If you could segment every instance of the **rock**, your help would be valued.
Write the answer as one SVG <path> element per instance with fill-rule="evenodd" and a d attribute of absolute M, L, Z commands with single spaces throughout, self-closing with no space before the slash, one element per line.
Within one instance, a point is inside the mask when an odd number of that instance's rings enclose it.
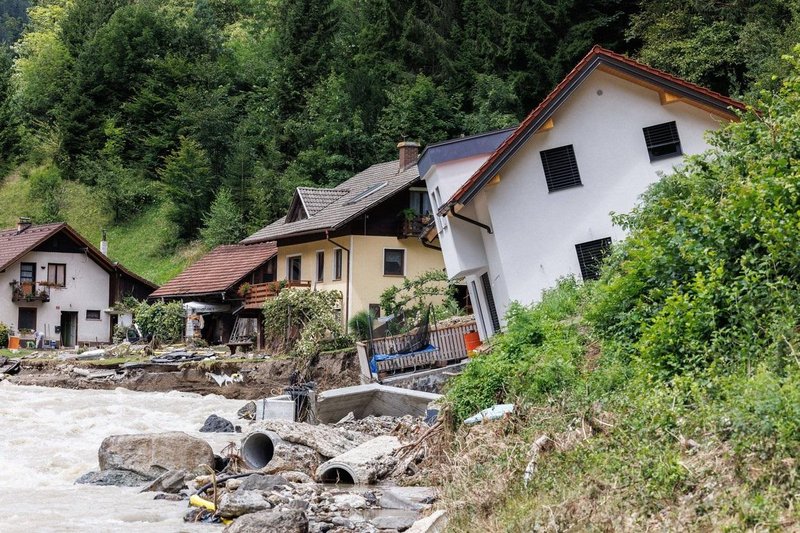
<path fill-rule="evenodd" d="M 237 411 L 237 417 L 248 420 L 255 420 L 257 409 L 256 403 L 254 401 L 250 401 Z"/>
<path fill-rule="evenodd" d="M 317 426 L 305 423 L 298 423 L 279 420 L 266 420 L 255 424 L 257 428 L 275 432 L 285 441 L 310 447 L 324 457 L 329 458 L 335 457 L 348 451 L 369 440 L 368 436 L 358 432 L 322 425 Z"/>
<path fill-rule="evenodd" d="M 303 500 L 298 499 L 294 499 L 289 502 L 286 506 L 287 508 L 292 509 L 303 511 L 308 510 L 310 506 L 308 502 Z"/>
<path fill-rule="evenodd" d="M 104 486 L 140 487 L 148 482 L 150 478 L 131 471 L 125 470 L 112 469 L 99 472 L 89 472 L 83 475 L 74 482 L 77 484 L 88 484 Z"/>
<path fill-rule="evenodd" d="M 212 413 L 206 420 L 204 424 L 199 431 L 202 432 L 235 432 L 234 425 L 229 421 Z"/>
<path fill-rule="evenodd" d="M 186 499 L 186 496 L 183 494 L 175 494 L 159 493 L 152 499 L 156 500 L 177 501 L 181 501 Z"/>
<path fill-rule="evenodd" d="M 250 491 L 238 489 L 237 491 L 223 494 L 219 501 L 218 510 L 221 516 L 227 518 L 234 518 L 245 515 L 271 509 L 272 505 L 268 502 L 260 491 Z"/>
<path fill-rule="evenodd" d="M 351 521 L 343 517 L 339 516 L 334 516 L 331 520 L 334 525 L 347 529 L 353 529 L 354 525 Z"/>
<path fill-rule="evenodd" d="M 101 470 L 117 469 L 128 470 L 153 479 L 170 470 L 182 470 L 193 471 L 203 464 L 213 465 L 214 455 L 210 446 L 204 441 L 181 432 L 169 432 L 165 433 L 122 435 L 105 437 L 98 452 Z"/>
<path fill-rule="evenodd" d="M 385 515 L 372 518 L 370 521 L 375 527 L 379 529 L 403 531 L 410 528 L 414 522 L 414 518 L 409 516 L 395 515 Z"/>
<path fill-rule="evenodd" d="M 282 471 L 280 476 L 293 483 L 298 483 L 302 484 L 307 483 L 312 483 L 315 481 L 310 476 L 302 472 L 296 471 Z"/>
<path fill-rule="evenodd" d="M 232 524 L 225 528 L 224 533 L 308 533 L 308 520 L 304 512 L 298 511 L 287 510 L 282 512 L 272 511 L 263 511 L 246 515 L 239 518 Z"/>
<path fill-rule="evenodd" d="M 189 474 L 186 470 L 175 470 L 166 472 L 141 490 L 140 492 L 161 492 L 173 494 L 179 493 L 186 485 L 185 479 Z"/>
<path fill-rule="evenodd" d="M 362 509 L 368 506 L 365 498 L 357 494 L 346 493 L 336 495 L 332 498 L 335 504 L 340 507 L 348 507 L 352 509 Z"/>
<path fill-rule="evenodd" d="M 270 491 L 277 487 L 291 487 L 290 483 L 284 478 L 278 475 L 270 475 L 254 474 L 245 478 L 237 490 L 245 490 L 243 491 L 253 490 Z"/>
<path fill-rule="evenodd" d="M 318 453 L 314 450 L 306 446 L 287 443 L 282 441 L 276 444 L 273 457 L 270 461 L 260 472 L 266 474 L 284 473 L 286 471 L 314 472 L 320 463 L 320 458 Z"/>

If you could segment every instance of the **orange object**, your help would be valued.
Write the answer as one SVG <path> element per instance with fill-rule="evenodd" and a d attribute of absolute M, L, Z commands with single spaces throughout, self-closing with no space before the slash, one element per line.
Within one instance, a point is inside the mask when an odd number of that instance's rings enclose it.
<path fill-rule="evenodd" d="M 471 352 L 478 348 L 481 344 L 480 338 L 478 333 L 474 331 L 469 332 L 464 334 L 464 338 L 467 352 Z"/>
<path fill-rule="evenodd" d="M 13 336 L 9 336 L 8 344 L 8 348 L 11 349 L 19 349 L 20 345 L 20 337 Z"/>

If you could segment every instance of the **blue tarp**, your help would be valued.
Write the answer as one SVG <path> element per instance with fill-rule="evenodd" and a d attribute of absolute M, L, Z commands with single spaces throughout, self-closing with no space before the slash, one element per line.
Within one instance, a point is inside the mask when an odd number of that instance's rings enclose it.
<path fill-rule="evenodd" d="M 369 364 L 371 372 L 377 374 L 378 371 L 377 366 L 377 362 L 395 359 L 404 357 L 415 354 L 433 351 L 435 351 L 437 348 L 429 344 L 423 349 L 408 353 L 394 354 L 376 354 L 370 359 Z"/>

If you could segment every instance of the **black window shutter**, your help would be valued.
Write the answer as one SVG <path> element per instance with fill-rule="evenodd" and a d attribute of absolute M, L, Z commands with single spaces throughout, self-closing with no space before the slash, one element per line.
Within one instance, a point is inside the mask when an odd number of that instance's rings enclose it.
<path fill-rule="evenodd" d="M 670 122 L 643 128 L 646 144 L 651 161 L 682 155 L 676 122 Z"/>
<path fill-rule="evenodd" d="M 600 267 L 603 259 L 611 245 L 611 238 L 605 238 L 575 245 L 576 250 L 581 271 L 581 275 L 584 280 L 597 279 L 600 273 Z"/>
<path fill-rule="evenodd" d="M 494 332 L 498 332 L 500 329 L 499 317 L 497 311 L 489 278 L 488 273 L 481 274 L 481 280 L 484 290 Z"/>
<path fill-rule="evenodd" d="M 540 152 L 541 157 L 548 189 L 550 192 L 582 185 L 574 151 L 573 144 L 543 151 Z"/>

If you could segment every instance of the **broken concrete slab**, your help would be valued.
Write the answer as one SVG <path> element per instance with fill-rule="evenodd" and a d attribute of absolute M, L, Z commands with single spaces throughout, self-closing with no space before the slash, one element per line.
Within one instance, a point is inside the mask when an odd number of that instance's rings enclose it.
<path fill-rule="evenodd" d="M 429 516 L 416 521 L 410 528 L 406 530 L 406 533 L 440 533 L 445 531 L 448 521 L 446 511 L 442 510 L 438 510 Z"/>
<path fill-rule="evenodd" d="M 324 457 L 329 458 L 335 457 L 344 453 L 369 440 L 368 436 L 356 432 L 333 427 L 316 426 L 306 423 L 296 423 L 278 420 L 266 420 L 253 424 L 253 429 L 271 431 L 275 433 L 283 440 L 291 443 L 300 444 L 311 448 Z"/>
<path fill-rule="evenodd" d="M 319 466 L 316 472 L 317 479 L 324 483 L 372 484 L 377 481 L 382 467 L 381 460 L 403 445 L 395 436 L 379 436 L 328 461 Z"/>
<path fill-rule="evenodd" d="M 351 412 L 357 420 L 371 415 L 400 417 L 408 415 L 424 417 L 429 403 L 441 399 L 442 395 L 388 386 L 373 383 L 329 390 L 318 394 L 316 403 L 317 419 L 320 423 L 336 423 Z"/>

